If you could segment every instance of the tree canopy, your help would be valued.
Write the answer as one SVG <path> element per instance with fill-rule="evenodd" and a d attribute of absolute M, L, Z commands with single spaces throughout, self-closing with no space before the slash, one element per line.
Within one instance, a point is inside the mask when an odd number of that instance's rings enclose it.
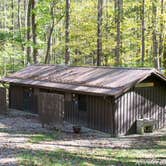
<path fill-rule="evenodd" d="M 55 64 L 82 65 L 123 66 L 130 67 L 154 67 L 160 69 L 166 69 L 166 63 L 166 1 L 164 0 L 78 0 L 7 0 L 0 0 L 0 14 L 1 18 L 0 25 L 0 68 L 1 76 L 5 75 L 8 73 L 13 72 L 30 64 L 38 63 Z"/>

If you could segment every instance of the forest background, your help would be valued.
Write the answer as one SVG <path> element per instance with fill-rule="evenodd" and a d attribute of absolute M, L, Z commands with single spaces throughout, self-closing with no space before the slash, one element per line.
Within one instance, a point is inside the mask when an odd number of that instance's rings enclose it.
<path fill-rule="evenodd" d="M 30 64 L 59 64 L 89 66 L 93 65 L 98 66 L 142 67 L 153 67 L 162 70 L 166 69 L 166 0 L 0 0 L 0 73 L 2 77 L 10 73 L 16 71 Z"/>

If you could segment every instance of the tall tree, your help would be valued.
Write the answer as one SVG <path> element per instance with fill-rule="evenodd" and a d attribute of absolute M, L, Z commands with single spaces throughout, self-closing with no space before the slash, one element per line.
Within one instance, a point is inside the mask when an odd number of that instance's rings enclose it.
<path fill-rule="evenodd" d="M 152 2 L 152 25 L 153 33 L 152 31 L 153 35 L 152 36 L 153 40 L 152 38 L 153 42 L 153 55 L 154 63 L 154 67 L 159 69 L 160 68 L 159 65 L 158 49 L 157 32 L 157 26 L 156 28 L 157 20 L 156 16 L 157 14 L 157 8 L 156 4 L 157 6 L 157 2 L 158 1 L 154 0 Z"/>
<path fill-rule="evenodd" d="M 11 5 L 12 12 L 11 16 L 12 22 L 11 20 L 12 24 L 12 31 L 14 34 L 14 0 L 12 0 Z"/>
<path fill-rule="evenodd" d="M 37 56 L 38 56 L 37 41 L 37 30 L 36 17 L 35 10 L 36 4 L 36 0 L 31 0 L 32 2 L 31 7 L 32 5 L 32 31 L 33 45 L 33 60 L 34 64 L 38 63 Z"/>
<path fill-rule="evenodd" d="M 18 0 L 18 4 L 17 13 L 17 18 L 18 24 L 19 36 L 21 40 L 21 47 L 24 52 L 24 46 L 22 42 L 22 34 L 21 27 L 22 29 L 21 16 L 21 11 L 20 10 L 21 6 L 20 2 L 21 4 L 21 0 Z"/>
<path fill-rule="evenodd" d="M 27 13 L 28 5 L 27 1 L 29 0 L 24 0 L 23 7 L 24 9 L 23 18 L 25 18 L 24 22 L 24 26 L 26 29 L 27 25 Z"/>
<path fill-rule="evenodd" d="M 27 56 L 26 54 L 27 58 L 27 63 L 31 63 L 31 48 L 30 44 L 31 38 L 31 14 L 32 0 L 29 0 L 28 4 L 27 17 L 27 54 L 26 52 Z"/>
<path fill-rule="evenodd" d="M 109 18 L 110 20 L 109 15 L 109 8 L 108 3 L 109 5 L 109 0 L 105 0 L 103 7 L 104 5 L 105 7 L 105 17 L 106 21 L 105 26 L 105 34 L 106 32 L 105 37 L 107 42 L 109 39 L 109 30 L 110 32 L 109 25 Z M 109 55 L 111 53 L 106 53 L 102 56 L 104 56 L 104 65 L 107 66 L 108 65 L 108 61 Z"/>
<path fill-rule="evenodd" d="M 20 32 L 21 30 L 21 13 L 20 9 L 21 5 L 20 4 L 21 0 L 18 0 L 18 5 L 17 12 L 17 16 L 18 28 Z"/>
<path fill-rule="evenodd" d="M 97 31 L 97 66 L 100 66 L 101 65 L 102 51 L 102 20 L 103 6 L 103 0 L 98 0 L 98 10 L 97 25 L 98 25 L 97 28 L 98 26 Z"/>
<path fill-rule="evenodd" d="M 121 54 L 121 45 L 122 41 L 121 30 L 121 25 L 123 10 L 123 0 L 115 0 L 115 15 L 116 31 L 116 41 L 115 56 L 115 65 L 117 66 L 121 64 L 120 56 Z"/>
<path fill-rule="evenodd" d="M 164 28 L 164 18 L 163 20 L 164 14 L 164 0 L 161 0 L 161 5 L 160 9 L 161 7 L 160 12 L 161 12 L 160 17 L 160 28 L 159 43 L 159 54 L 160 66 L 161 64 L 161 60 L 163 53 L 163 46 L 164 48 L 163 44 L 164 46 L 163 40 L 164 34 L 163 36 Z"/>
<path fill-rule="evenodd" d="M 145 0 L 142 0 L 142 4 L 141 17 L 141 24 L 142 38 L 142 45 L 141 43 L 142 47 L 142 53 L 141 56 L 142 54 L 141 59 L 142 66 L 144 66 L 145 52 L 145 29 L 146 31 L 145 26 Z"/>
<path fill-rule="evenodd" d="M 164 41 L 163 45 L 164 43 L 163 52 L 163 67 L 165 70 L 165 75 L 166 73 L 166 37 L 163 41 Z"/>
<path fill-rule="evenodd" d="M 66 0 L 66 19 L 65 23 L 66 21 L 65 32 L 65 63 L 66 65 L 69 64 L 70 58 L 70 49 L 69 45 L 70 41 L 70 0 Z"/>
<path fill-rule="evenodd" d="M 54 10 L 55 2 L 53 2 L 55 1 L 51 2 L 50 9 L 50 14 L 52 22 L 51 25 L 49 32 L 48 40 L 47 43 L 47 47 L 45 59 L 45 64 L 50 63 L 50 55 L 51 41 L 53 30 L 54 30 L 55 22 Z"/>
<path fill-rule="evenodd" d="M 3 5 L 4 15 L 4 29 L 7 30 L 7 3 L 8 2 L 4 1 L 4 7 Z"/>
<path fill-rule="evenodd" d="M 61 7 L 60 10 L 56 10 L 56 14 L 55 12 L 56 6 L 58 3 L 58 1 L 57 0 L 53 0 L 51 1 L 49 6 L 50 10 L 49 16 L 51 17 L 51 22 L 49 26 L 49 30 L 47 40 L 47 46 L 45 58 L 45 64 L 49 64 L 51 60 L 52 59 L 50 58 L 55 58 L 55 56 L 53 57 L 52 45 L 55 43 L 55 38 L 53 38 L 53 33 L 55 25 L 57 25 L 61 20 L 64 16 L 63 12 L 61 11 L 62 9 Z M 51 57 L 51 53 L 52 53 L 52 57 Z M 54 59 L 54 63 L 55 63 L 55 59 Z"/>

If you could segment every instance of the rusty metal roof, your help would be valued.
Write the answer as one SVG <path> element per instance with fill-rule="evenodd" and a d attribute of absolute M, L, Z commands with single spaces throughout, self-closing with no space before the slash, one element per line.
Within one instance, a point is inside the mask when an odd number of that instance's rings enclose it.
<path fill-rule="evenodd" d="M 55 88 L 55 89 L 66 90 L 78 91 L 90 93 L 94 93 L 100 95 L 109 95 L 116 96 L 122 93 L 129 88 L 148 77 L 152 74 L 154 74 L 162 79 L 166 81 L 166 78 L 160 74 L 157 70 L 153 69 L 120 68 L 102 67 L 78 67 L 70 66 L 48 65 L 33 65 L 0 80 L 2 82 L 16 83 L 20 84 L 37 86 Z"/>

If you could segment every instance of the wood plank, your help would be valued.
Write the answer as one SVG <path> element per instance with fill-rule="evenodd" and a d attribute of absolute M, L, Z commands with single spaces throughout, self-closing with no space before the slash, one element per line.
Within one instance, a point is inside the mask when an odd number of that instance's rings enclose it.
<path fill-rule="evenodd" d="M 6 96 L 6 89 L 5 88 L 1 88 L 0 86 L 0 114 L 2 114 L 6 113 L 7 109 Z"/>

